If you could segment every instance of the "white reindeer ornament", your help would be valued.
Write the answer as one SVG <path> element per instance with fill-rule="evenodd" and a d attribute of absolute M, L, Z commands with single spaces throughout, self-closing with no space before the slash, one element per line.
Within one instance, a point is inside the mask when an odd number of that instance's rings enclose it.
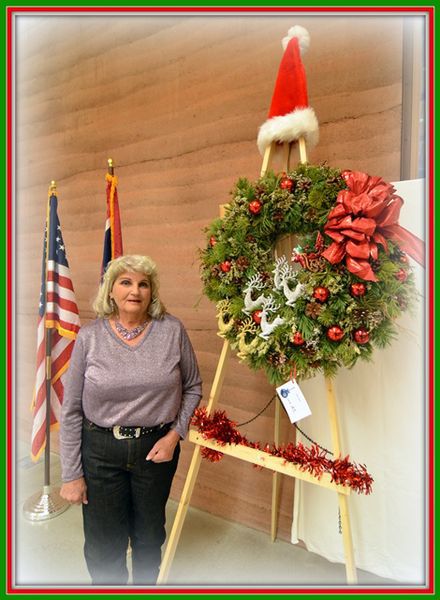
<path fill-rule="evenodd" d="M 283 282 L 286 272 L 289 268 L 285 254 L 277 258 L 275 262 L 275 268 L 272 272 L 274 275 L 274 289 L 280 291 L 283 287 Z"/>
<path fill-rule="evenodd" d="M 245 307 L 242 311 L 248 315 L 261 308 L 265 300 L 265 295 L 259 295 L 254 301 L 252 298 L 252 292 L 255 290 L 259 291 L 264 288 L 264 284 L 261 275 L 258 273 L 250 278 L 249 279 L 247 285 L 244 289 L 245 293 L 244 301 Z"/>
<path fill-rule="evenodd" d="M 283 292 L 287 300 L 285 305 L 293 306 L 298 298 L 302 295 L 305 286 L 296 280 L 296 275 L 292 267 L 288 266 L 283 281 Z M 294 289 L 291 289 L 289 283 L 292 282 L 297 285 L 295 285 Z"/>
<path fill-rule="evenodd" d="M 277 311 L 279 307 L 274 301 L 274 297 L 270 295 L 264 302 L 261 311 L 261 320 L 260 325 L 262 332 L 258 335 L 266 340 L 276 328 L 283 324 L 286 321 L 282 317 L 276 316 L 274 320 L 271 322 L 268 321 L 268 314 L 273 313 Z"/>
<path fill-rule="evenodd" d="M 284 255 L 276 259 L 275 265 L 275 269 L 272 271 L 274 275 L 274 289 L 278 291 L 282 291 L 287 300 L 285 305 L 293 306 L 297 299 L 302 293 L 304 289 L 304 286 L 296 281 L 296 272 L 288 263 L 286 258 Z M 292 282 L 296 284 L 293 290 L 291 289 L 290 284 Z"/>

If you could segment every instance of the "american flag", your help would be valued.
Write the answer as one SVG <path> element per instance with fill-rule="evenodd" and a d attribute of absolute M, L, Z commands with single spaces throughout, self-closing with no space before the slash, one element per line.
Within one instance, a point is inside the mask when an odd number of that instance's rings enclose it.
<path fill-rule="evenodd" d="M 122 255 L 123 253 L 121 228 L 119 207 L 118 202 L 117 185 L 118 181 L 116 176 L 107 173 L 106 176 L 107 185 L 106 189 L 107 203 L 107 216 L 105 228 L 103 258 L 101 272 L 101 276 L 105 273 L 108 262 Z"/>
<path fill-rule="evenodd" d="M 57 212 L 57 197 L 52 193 L 49 199 L 48 214 L 44 237 L 41 286 L 37 335 L 37 368 L 33 402 L 33 424 L 31 450 L 31 457 L 37 461 L 46 445 L 46 334 L 48 329 L 52 327 L 51 344 L 51 394 L 50 398 L 51 408 L 50 425 L 51 429 L 57 428 L 59 422 L 64 389 L 61 377 L 67 369 L 75 340 L 80 327 L 80 322 L 64 244 Z"/>

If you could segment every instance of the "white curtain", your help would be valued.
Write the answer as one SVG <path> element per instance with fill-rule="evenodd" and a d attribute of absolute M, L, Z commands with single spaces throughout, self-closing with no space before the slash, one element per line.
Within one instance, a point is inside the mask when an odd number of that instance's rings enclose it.
<path fill-rule="evenodd" d="M 420 298 L 413 315 L 405 314 L 398 322 L 400 337 L 385 350 L 375 350 L 373 363 L 359 363 L 351 370 L 341 370 L 334 381 L 340 425 L 342 451 L 358 464 L 363 462 L 374 479 L 373 492 L 368 496 L 353 493 L 348 497 L 356 567 L 411 585 L 424 583 L 426 565 L 425 548 L 426 488 L 426 429 L 428 404 L 427 387 L 425 284 L 425 270 L 412 260 Z M 338 507 L 337 494 L 314 485 L 296 482 L 292 543 L 303 540 L 309 550 L 319 554 L 334 562 L 344 562 L 343 542 L 338 526 Z M 297 424 L 313 439 L 331 451 L 331 441 L 324 378 L 320 376 L 300 384 L 313 414 Z M 425 239 L 426 194 L 423 179 L 394 183 L 398 194 L 405 200 L 399 223 L 419 237 Z M 298 439 L 308 443 L 300 434 Z"/>

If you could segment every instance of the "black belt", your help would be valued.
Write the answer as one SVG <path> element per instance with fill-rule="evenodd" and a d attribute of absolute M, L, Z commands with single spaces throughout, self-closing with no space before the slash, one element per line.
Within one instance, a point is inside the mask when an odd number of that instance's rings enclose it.
<path fill-rule="evenodd" d="M 172 423 L 163 423 L 152 427 L 142 426 L 134 427 L 136 426 L 123 426 L 103 427 L 99 426 L 92 422 L 88 421 L 90 425 L 99 430 L 108 432 L 112 432 L 114 437 L 117 439 L 127 439 L 138 438 L 145 435 L 161 430 L 169 429 Z"/>

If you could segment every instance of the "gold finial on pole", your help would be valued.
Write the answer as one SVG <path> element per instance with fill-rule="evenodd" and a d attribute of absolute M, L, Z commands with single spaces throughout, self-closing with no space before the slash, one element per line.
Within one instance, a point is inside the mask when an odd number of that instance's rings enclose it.
<path fill-rule="evenodd" d="M 50 194 L 55 194 L 57 189 L 57 186 L 55 181 L 53 179 L 50 184 L 49 190 Z"/>
<path fill-rule="evenodd" d="M 109 158 L 107 162 L 108 162 L 108 172 L 112 177 L 114 174 L 114 166 L 113 159 L 111 158 Z"/>

